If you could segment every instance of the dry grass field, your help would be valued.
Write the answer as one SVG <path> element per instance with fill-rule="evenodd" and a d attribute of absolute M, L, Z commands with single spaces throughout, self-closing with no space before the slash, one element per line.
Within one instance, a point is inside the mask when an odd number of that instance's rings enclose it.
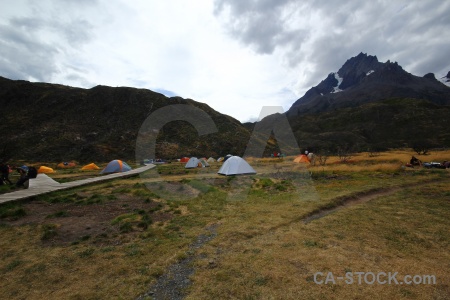
<path fill-rule="evenodd" d="M 354 154 L 345 164 L 331 155 L 324 166 L 292 163 L 294 157 L 279 159 L 247 159 L 259 174 L 251 176 L 225 177 L 216 174 L 221 164 L 213 163 L 210 168 L 188 170 L 180 163 L 162 165 L 137 177 L 111 181 L 43 195 L 30 200 L 0 206 L 0 299 L 138 299 L 164 299 L 153 286 L 167 275 L 168 269 L 173 264 L 187 265 L 191 272 L 180 291 L 186 299 L 450 299 L 450 171 L 444 169 L 404 168 L 414 152 L 401 150 L 381 153 L 375 156 L 364 153 Z M 85 173 L 75 170 L 58 170 L 50 176 L 59 181 L 76 180 L 90 176 L 98 176 L 98 171 Z M 429 275 L 436 279 L 432 284 L 401 284 L 407 275 Z M 398 283 L 370 283 L 372 274 L 395 273 Z M 437 151 L 419 158 L 425 162 L 450 160 L 450 151 Z M 353 285 L 337 278 L 351 275 L 354 280 Z M 369 276 L 359 284 L 358 271 Z M 198 239 L 206 236 L 210 238 L 193 246 Z M 176 288 L 176 277 L 168 288 Z M 1 192 L 11 191 L 3 187 Z"/>

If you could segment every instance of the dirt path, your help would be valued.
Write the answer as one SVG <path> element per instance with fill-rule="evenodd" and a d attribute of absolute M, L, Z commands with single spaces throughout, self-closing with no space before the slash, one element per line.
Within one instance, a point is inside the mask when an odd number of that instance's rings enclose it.
<path fill-rule="evenodd" d="M 407 188 L 427 185 L 429 184 L 444 181 L 449 179 L 447 178 L 443 179 L 425 181 L 418 183 L 412 183 L 394 187 L 387 188 L 375 189 L 337 198 L 333 201 L 338 204 L 335 207 L 319 209 L 318 211 L 315 211 L 308 215 L 302 218 L 304 223 L 307 224 L 313 221 L 324 217 L 328 215 L 344 208 L 363 203 L 370 201 L 374 199 L 391 195 L 403 189 Z"/>
<path fill-rule="evenodd" d="M 189 277 L 196 271 L 192 265 L 192 264 L 198 257 L 196 251 L 208 242 L 217 236 L 217 230 L 218 224 L 213 224 L 204 228 L 209 232 L 206 234 L 202 234 L 197 237 L 196 241 L 191 244 L 187 253 L 187 257 L 176 263 L 170 266 L 162 276 L 158 278 L 157 282 L 152 286 L 148 292 L 138 297 L 137 300 L 143 300 L 150 296 L 151 299 L 158 300 L 158 299 L 165 300 L 165 299 L 178 300 L 184 299 L 186 290 L 192 283 Z"/>

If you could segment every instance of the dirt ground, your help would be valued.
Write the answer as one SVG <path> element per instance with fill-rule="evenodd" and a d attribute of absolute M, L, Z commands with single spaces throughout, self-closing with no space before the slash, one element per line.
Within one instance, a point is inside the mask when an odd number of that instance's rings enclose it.
<path fill-rule="evenodd" d="M 152 212 L 147 214 L 149 214 L 153 222 L 164 222 L 171 219 L 173 215 L 171 213 L 160 211 L 152 211 L 157 207 L 159 203 L 155 201 L 145 201 L 141 198 L 123 194 L 117 194 L 116 199 L 102 203 L 88 204 L 66 203 L 50 203 L 43 201 L 31 201 L 23 204 L 26 215 L 16 220 L 12 219 L 3 219 L 2 222 L 12 226 L 19 226 L 27 224 L 43 225 L 46 224 L 55 224 L 57 228 L 57 235 L 49 239 L 42 242 L 47 245 L 69 245 L 84 240 L 89 240 L 94 244 L 102 246 L 106 244 L 116 244 L 120 243 L 120 239 L 125 234 L 120 232 L 118 224 L 112 224 L 112 220 L 121 215 L 138 211 Z M 135 230 L 126 234 L 130 235 L 140 233 Z"/>

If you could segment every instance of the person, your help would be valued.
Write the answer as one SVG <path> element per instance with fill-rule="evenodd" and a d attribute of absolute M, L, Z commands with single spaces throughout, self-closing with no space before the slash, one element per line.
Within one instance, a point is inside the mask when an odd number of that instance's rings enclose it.
<path fill-rule="evenodd" d="M 422 162 L 414 156 L 413 155 L 410 161 L 410 164 L 413 166 L 418 165 L 416 166 L 421 166 L 422 164 Z"/>
<path fill-rule="evenodd" d="M 28 175 L 27 177 L 27 172 L 24 168 L 20 167 L 16 169 L 18 170 L 16 171 L 20 174 L 20 178 L 19 179 L 16 183 L 16 186 L 19 187 L 26 187 L 26 183 L 29 179 Z"/>
<path fill-rule="evenodd" d="M 0 184 L 2 184 L 8 182 L 9 185 L 12 185 L 12 183 L 9 179 L 9 167 L 4 161 L 0 162 Z"/>

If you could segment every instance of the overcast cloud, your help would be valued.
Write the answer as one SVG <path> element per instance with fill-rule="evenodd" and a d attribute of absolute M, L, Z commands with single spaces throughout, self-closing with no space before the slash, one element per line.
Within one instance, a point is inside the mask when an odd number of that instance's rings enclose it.
<path fill-rule="evenodd" d="M 57 83 L 89 88 L 99 84 L 114 86 L 130 86 L 154 90 L 170 96 L 177 95 L 206 103 L 215 109 L 243 121 L 256 119 L 263 106 L 282 106 L 286 109 L 310 87 L 316 85 L 330 73 L 338 70 L 346 60 L 362 52 L 377 56 L 380 61 L 397 61 L 407 72 L 420 76 L 432 71 L 438 77 L 444 76 L 450 69 L 450 42 L 447 37 L 450 27 L 450 1 L 368 1 L 222 0 L 211 1 L 207 0 L 186 1 L 182 0 L 152 1 L 141 0 L 123 1 L 78 1 L 72 0 L 14 1 L 3 1 L 0 11 L 0 77 Z"/>

